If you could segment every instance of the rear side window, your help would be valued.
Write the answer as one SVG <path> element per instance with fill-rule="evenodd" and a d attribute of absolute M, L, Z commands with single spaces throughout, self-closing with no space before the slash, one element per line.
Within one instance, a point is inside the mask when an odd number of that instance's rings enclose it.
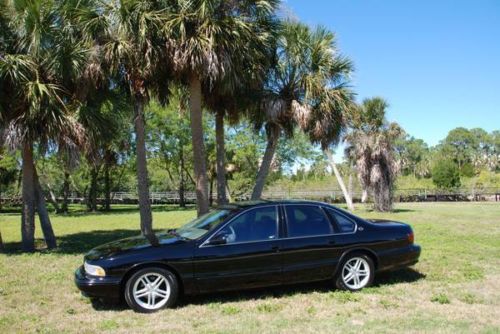
<path fill-rule="evenodd" d="M 319 206 L 307 205 L 285 205 L 285 210 L 287 222 L 288 234 L 289 237 L 296 237 L 332 234 L 333 232 L 332 226 L 329 220 Z"/>
<path fill-rule="evenodd" d="M 334 219 L 337 224 L 340 233 L 345 233 L 354 232 L 355 228 L 355 223 L 347 217 L 332 209 L 327 209 L 328 212 L 330 216 Z"/>

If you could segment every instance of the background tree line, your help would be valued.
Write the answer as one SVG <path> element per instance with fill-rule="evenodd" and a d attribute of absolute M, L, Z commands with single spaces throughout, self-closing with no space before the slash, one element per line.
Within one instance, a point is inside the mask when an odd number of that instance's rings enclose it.
<path fill-rule="evenodd" d="M 34 250 L 35 214 L 38 214 L 48 248 L 57 247 L 46 202 L 50 201 L 57 212 L 68 212 L 68 197 L 74 192 L 85 197 L 89 211 L 99 210 L 97 198 L 105 197 L 103 210 L 110 210 L 112 191 L 133 190 L 138 193 L 141 233 L 155 244 L 149 194 L 151 190 L 195 190 L 198 215 L 206 213 L 214 200 L 221 205 L 237 194 L 249 193 L 252 200 L 261 198 L 266 183 L 283 178 L 298 160 L 310 161 L 316 171 L 320 162 L 332 171 L 350 210 L 354 207 L 341 170 L 333 158 L 334 149 L 342 140 L 347 143 L 346 157 L 350 168 L 347 173 L 356 175 L 366 194 L 373 194 L 376 210 L 390 210 L 397 172 L 412 169 L 413 151 L 407 151 L 409 139 L 402 139 L 403 129 L 385 119 L 386 102 L 380 98 L 367 99 L 358 105 L 349 82 L 354 64 L 338 50 L 334 33 L 322 27 L 311 27 L 279 15 L 279 0 L 145 0 L 96 1 L 90 0 L 1 0 L 0 5 L 0 120 L 2 192 L 22 195 L 21 231 L 24 251 Z M 477 170 L 486 163 L 491 168 L 498 170 L 498 159 L 493 161 L 489 157 L 499 153 L 486 144 L 488 134 L 477 144 L 478 132 L 465 139 L 459 134 L 438 150 L 463 173 Z"/>

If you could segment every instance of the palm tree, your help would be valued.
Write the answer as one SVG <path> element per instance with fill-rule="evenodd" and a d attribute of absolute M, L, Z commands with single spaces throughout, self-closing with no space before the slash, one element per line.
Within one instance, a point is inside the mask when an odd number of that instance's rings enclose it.
<path fill-rule="evenodd" d="M 234 53 L 233 68 L 223 79 L 213 85 L 209 85 L 204 93 L 206 103 L 209 109 L 215 112 L 217 196 L 219 204 L 224 204 L 228 202 L 227 195 L 227 188 L 224 137 L 224 118 L 227 117 L 232 124 L 236 123 L 244 114 L 248 114 L 258 106 L 258 99 L 254 99 L 264 84 L 265 77 L 271 65 L 278 32 L 279 24 L 274 12 L 274 7 L 263 6 L 261 1 L 258 7 L 253 3 L 254 8 L 246 9 L 246 15 L 251 19 L 253 32 L 251 40 L 246 41 L 249 45 L 245 53 Z M 276 6 L 272 2 L 268 5 Z"/>
<path fill-rule="evenodd" d="M 172 2 L 171 12 L 165 28 L 170 38 L 167 44 L 173 69 L 179 78 L 183 78 L 189 89 L 189 101 L 192 136 L 194 168 L 196 187 L 198 216 L 208 211 L 209 203 L 206 158 L 202 124 L 202 109 L 203 89 L 205 85 L 210 86 L 221 80 L 236 67 L 236 59 L 242 59 L 241 55 L 255 53 L 256 41 L 261 45 L 267 41 L 258 41 L 259 38 L 267 38 L 265 33 L 256 34 L 257 30 L 253 28 L 261 20 L 275 11 L 278 1 L 274 0 L 257 1 L 253 0 L 234 1 L 212 0 L 202 0 L 196 1 L 178 0 Z"/>
<path fill-rule="evenodd" d="M 66 71 L 73 73 L 81 73 L 87 59 L 86 49 L 79 43 L 72 44 L 70 52 L 62 47 L 68 35 L 64 19 L 55 3 L 43 0 L 1 2 L 2 21 L 6 23 L 8 37 L 2 39 L 3 48 L 0 52 L 0 82 L 2 98 L 1 118 L 5 125 L 7 143 L 12 147 L 21 147 L 23 164 L 22 169 L 22 193 L 23 201 L 21 230 L 24 251 L 34 251 L 34 221 L 35 205 L 37 205 L 43 232 L 49 248 L 55 247 L 56 243 L 45 206 L 45 202 L 37 180 L 34 156 L 34 145 L 43 150 L 51 142 L 63 141 L 76 144 L 81 138 L 82 132 L 71 111 L 72 90 L 65 86 L 68 82 L 64 80 Z"/>
<path fill-rule="evenodd" d="M 211 86 L 206 86 L 204 90 L 205 102 L 209 110 L 213 111 L 215 115 L 216 163 L 217 189 L 217 200 L 218 204 L 226 204 L 228 201 L 227 195 L 226 162 L 224 119 L 227 118 L 230 124 L 236 124 L 242 116 L 256 110 L 259 102 L 256 98 L 259 90 L 261 90 L 264 83 L 265 75 L 270 65 L 270 59 L 273 51 L 270 47 L 272 44 L 271 40 L 274 35 L 272 30 L 276 28 L 271 15 L 255 34 L 257 41 L 267 41 L 269 42 L 260 44 L 254 42 L 256 46 L 248 49 L 255 52 L 236 55 L 242 59 L 235 59 L 235 66 L 231 69 L 231 73 L 223 79 Z M 258 36 L 265 33 L 267 39 Z"/>
<path fill-rule="evenodd" d="M 355 109 L 351 116 L 350 123 L 351 129 L 345 138 L 348 144 L 346 148 L 346 155 L 356 162 L 356 167 L 361 185 L 366 193 L 373 192 L 374 198 L 374 208 L 378 211 L 388 211 L 392 210 L 392 204 L 393 188 L 398 167 L 395 157 L 395 151 L 394 142 L 404 133 L 399 125 L 395 123 L 388 123 L 385 118 L 385 115 L 388 104 L 384 99 L 376 97 L 369 99 L 365 99 L 359 107 Z"/>
<path fill-rule="evenodd" d="M 105 37 L 106 41 L 103 46 L 105 60 L 115 74 L 121 76 L 122 82 L 128 88 L 134 111 L 134 124 L 136 143 L 136 155 L 138 191 L 141 225 L 141 232 L 154 244 L 158 243 L 152 227 L 152 216 L 149 195 L 149 181 L 146 154 L 146 134 L 144 112 L 144 106 L 149 101 L 151 94 L 155 93 L 163 102 L 168 92 L 168 78 L 165 63 L 161 61 L 165 55 L 165 40 L 162 34 L 166 16 L 166 10 L 163 3 L 155 1 L 127 0 L 121 0 L 105 6 L 105 14 L 107 21 L 108 32 Z"/>
<path fill-rule="evenodd" d="M 325 151 L 331 144 L 337 142 L 344 126 L 342 112 L 348 108 L 352 95 L 345 83 L 352 69 L 352 62 L 338 54 L 333 33 L 319 26 L 313 31 L 307 26 L 298 22 L 286 21 L 283 26 L 276 50 L 276 63 L 270 71 L 265 89 L 262 107 L 265 112 L 258 114 L 254 118 L 257 128 L 264 124 L 268 140 L 265 151 L 252 195 L 252 199 L 257 199 L 261 197 L 265 182 L 281 133 L 292 135 L 297 126 L 308 134 L 312 142 L 320 144 Z"/>

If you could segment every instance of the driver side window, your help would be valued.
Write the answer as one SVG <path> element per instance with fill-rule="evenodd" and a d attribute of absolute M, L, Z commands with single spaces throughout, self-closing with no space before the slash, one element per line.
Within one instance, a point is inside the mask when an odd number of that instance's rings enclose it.
<path fill-rule="evenodd" d="M 224 236 L 227 245 L 228 244 L 243 242 L 248 242 L 269 240 L 276 239 L 278 235 L 278 230 L 277 209 L 276 206 L 268 207 L 252 209 L 242 214 L 236 218 L 216 234 L 219 236 Z"/>

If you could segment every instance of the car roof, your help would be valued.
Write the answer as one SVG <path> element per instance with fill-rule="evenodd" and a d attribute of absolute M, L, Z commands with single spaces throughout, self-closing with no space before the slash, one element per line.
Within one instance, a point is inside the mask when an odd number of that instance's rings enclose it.
<path fill-rule="evenodd" d="M 328 204 L 316 201 L 307 200 L 289 199 L 285 199 L 283 200 L 267 200 L 245 201 L 233 202 L 229 204 L 225 205 L 218 206 L 218 208 L 225 209 L 244 209 L 254 207 L 258 207 L 275 204 L 309 204 L 328 205 Z"/>

